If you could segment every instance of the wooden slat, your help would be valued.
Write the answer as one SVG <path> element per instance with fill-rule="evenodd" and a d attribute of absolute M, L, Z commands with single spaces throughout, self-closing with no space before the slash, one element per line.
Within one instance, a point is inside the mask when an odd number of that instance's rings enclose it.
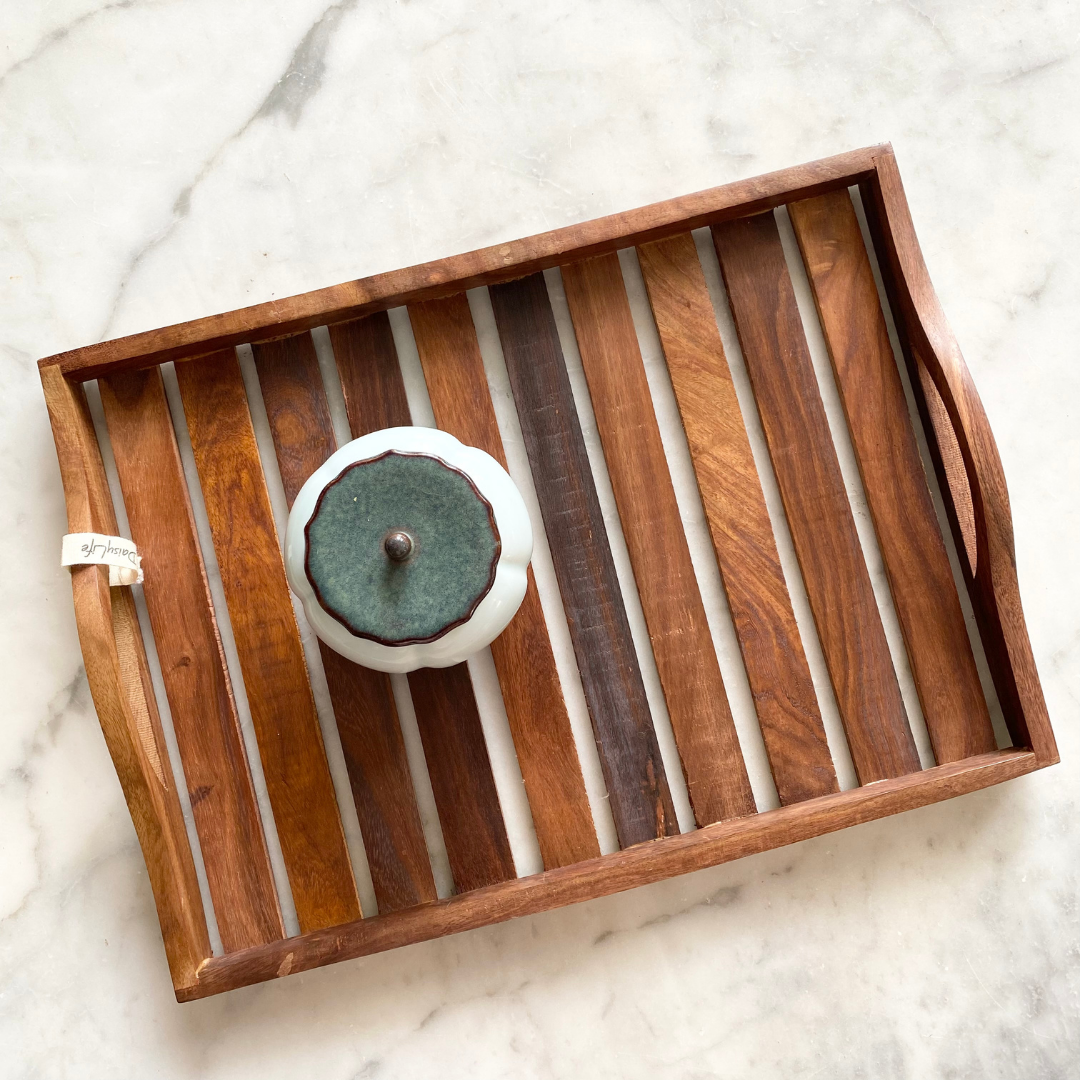
<path fill-rule="evenodd" d="M 628 550 L 695 817 L 700 825 L 757 812 L 683 529 L 617 255 L 608 254 L 562 267 L 562 275 L 578 345 Z"/>
<path fill-rule="evenodd" d="M 389 307 L 444 296 L 473 287 L 527 274 L 565 262 L 568 257 L 583 257 L 641 243 L 731 217 L 859 182 L 873 169 L 874 155 L 883 147 L 869 147 L 779 171 L 491 247 L 306 293 L 81 348 L 43 359 L 42 364 L 60 366 L 62 372 L 83 380 L 99 377 L 109 365 L 139 366 L 204 355 L 236 345 L 280 337 L 339 321 L 354 320 Z"/>
<path fill-rule="evenodd" d="M 516 876 L 467 664 L 447 668 L 413 671 L 408 679 L 451 870 L 457 890 L 462 892 Z M 351 430 L 354 438 L 382 428 L 412 424 L 388 316 L 380 312 L 368 318 L 330 328 L 331 340 L 342 383 Z"/>
<path fill-rule="evenodd" d="M 693 238 L 684 234 L 638 248 L 639 260 L 683 422 L 714 547 L 779 799 L 785 805 L 839 790 L 812 681 L 786 585 L 763 492 Z"/>
<path fill-rule="evenodd" d="M 150 682 L 130 588 L 108 586 L 108 567 L 87 565 L 71 567 L 73 600 L 85 671 L 98 719 L 136 831 L 152 889 L 173 984 L 178 994 L 196 985 L 198 967 L 210 957 L 211 949 L 199 885 Z M 116 534 L 117 525 L 101 455 L 82 385 L 69 383 L 56 368 L 41 371 L 44 394 L 52 428 L 66 503 L 68 531 Z M 120 651 L 137 654 L 137 681 L 133 683 Z M 140 722 L 145 708 L 150 725 Z"/>
<path fill-rule="evenodd" d="M 582 434 L 543 276 L 539 274 L 491 288 L 491 298 L 554 564 L 564 602 L 583 687 L 599 749 L 616 830 L 622 847 L 678 832 L 676 820 Z"/>
<path fill-rule="evenodd" d="M 920 765 L 849 505 L 773 215 L 768 213 L 718 226 L 712 232 L 805 585 L 860 784 L 919 770 Z"/>
<path fill-rule="evenodd" d="M 532 914 L 618 892 L 755 854 L 992 786 L 1039 768 L 1035 754 L 1025 750 L 1006 749 L 906 776 L 699 829 L 541 875 L 533 875 L 385 918 L 370 920 L 209 961 L 200 971 L 198 986 L 181 1000 L 190 1000 L 317 967 Z"/>
<path fill-rule="evenodd" d="M 545 869 L 550 869 L 599 855 L 599 848 L 540 600 L 530 566 L 526 595 L 515 617 L 491 647 Z M 464 294 L 411 306 L 409 314 L 437 425 L 467 444 L 481 448 L 506 467 L 505 456 L 468 302 Z"/>
<path fill-rule="evenodd" d="M 847 191 L 841 191 L 790 205 L 789 212 L 806 265 L 878 539 L 926 724 L 938 764 L 992 751 L 996 744 L 948 557 L 926 481 L 901 382 L 855 211 Z"/>
<path fill-rule="evenodd" d="M 238 362 L 233 352 L 177 365 L 177 376 L 269 795 L 300 926 L 304 931 L 338 924 L 360 916 L 359 903 L 298 630 L 284 574 L 284 567 Z"/>
<path fill-rule="evenodd" d="M 353 663 L 320 641 L 320 650 L 380 914 L 433 900 L 437 895 L 429 861 L 389 676 Z M 304 482 L 336 448 L 332 423 L 313 342 L 308 334 L 252 347 L 284 489 L 290 507 Z"/>
<path fill-rule="evenodd" d="M 223 947 L 229 952 L 285 936 L 258 809 L 208 587 L 187 490 L 159 369 L 121 373 L 99 382 L 101 395 L 133 539 L 142 553 L 146 578 L 143 588 L 212 897 Z"/>

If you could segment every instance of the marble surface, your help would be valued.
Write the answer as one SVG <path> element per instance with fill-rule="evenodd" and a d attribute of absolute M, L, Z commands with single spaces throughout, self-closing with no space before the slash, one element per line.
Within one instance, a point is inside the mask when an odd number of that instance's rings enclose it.
<path fill-rule="evenodd" d="M 1074 559 L 1080 488 L 1080 311 L 1078 297 L 1080 14 L 1065 0 L 1018 6 L 937 0 L 813 3 L 608 0 L 579 4 L 270 0 L 39 0 L 0 6 L 0 495 L 8 553 L 0 661 L 6 705 L 0 731 L 0 1075 L 13 1077 L 630 1078 L 1071 1078 L 1080 1070 L 1079 826 L 1080 580 Z M 1057 768 L 972 796 L 604 900 L 303 975 L 183 1007 L 174 1004 L 141 855 L 87 694 L 59 542 L 65 523 L 59 477 L 34 360 L 54 351 L 477 247 L 882 140 L 894 142 L 931 273 L 988 409 L 1010 483 L 1020 578 L 1030 633 L 1064 761 Z"/>

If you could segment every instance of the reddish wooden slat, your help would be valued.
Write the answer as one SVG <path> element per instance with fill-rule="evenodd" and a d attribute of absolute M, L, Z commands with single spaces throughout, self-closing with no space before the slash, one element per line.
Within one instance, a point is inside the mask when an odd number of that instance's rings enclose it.
<path fill-rule="evenodd" d="M 544 865 L 548 869 L 600 855 L 598 843 L 538 593 L 530 567 L 526 595 L 514 619 L 491 647 Z M 506 461 L 468 303 L 464 293 L 445 299 L 415 305 L 408 310 L 437 424 L 467 444 L 485 450 L 505 467 Z"/>
<path fill-rule="evenodd" d="M 757 470 L 693 238 L 684 234 L 638 248 L 639 260 L 685 430 L 721 574 L 780 802 L 785 805 L 839 790 L 810 673 L 791 604 Z"/>
<path fill-rule="evenodd" d="M 768 213 L 714 227 L 713 235 L 797 555 L 858 778 L 863 784 L 921 769 L 847 497 L 773 215 Z"/>
<path fill-rule="evenodd" d="M 117 374 L 99 382 L 101 395 L 133 539 L 142 553 L 146 578 L 143 588 L 192 807 L 223 947 L 229 952 L 285 936 L 264 837 L 216 623 L 171 420 L 159 368 Z"/>
<path fill-rule="evenodd" d="M 617 254 L 608 254 L 562 267 L 565 290 L 620 518 L 695 816 L 700 825 L 757 812 L 755 806 L 676 501 Z"/>
<path fill-rule="evenodd" d="M 331 926 L 360 917 L 359 902 L 311 689 L 241 375 L 234 352 L 179 364 L 176 371 L 269 794 L 301 931 Z"/>
<path fill-rule="evenodd" d="M 902 386 L 855 211 L 847 191 L 839 191 L 788 207 L 811 283 L 919 697 L 937 761 L 942 764 L 991 751 L 997 747 L 949 562 L 926 481 Z"/>
<path fill-rule="evenodd" d="M 320 641 L 320 649 L 380 914 L 436 899 L 436 894 L 389 676 L 353 663 Z M 331 418 L 314 347 L 309 334 L 252 347 L 285 493 L 290 506 L 305 481 L 336 448 Z"/>
<path fill-rule="evenodd" d="M 467 664 L 449 668 L 414 671 L 408 678 L 451 871 L 459 893 L 516 876 Z M 354 438 L 381 428 L 412 424 L 388 316 L 380 312 L 368 318 L 331 327 L 330 334 Z"/>
<path fill-rule="evenodd" d="M 619 586 L 543 275 L 537 275 L 491 288 L 491 298 L 557 576 L 560 585 L 584 691 L 597 740 L 616 829 L 623 847 L 679 831 Z"/>

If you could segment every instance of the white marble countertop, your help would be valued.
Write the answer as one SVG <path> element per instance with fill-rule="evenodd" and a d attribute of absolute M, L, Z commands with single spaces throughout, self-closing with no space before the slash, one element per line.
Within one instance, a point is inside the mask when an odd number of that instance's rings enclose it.
<path fill-rule="evenodd" d="M 0 6 L 0 493 L 8 552 L 0 656 L 5 704 L 0 746 L 0 1076 L 44 1078 L 647 1078 L 1067 1078 L 1080 1068 L 1079 825 L 1080 581 L 1075 560 L 1080 484 L 1080 281 L 1075 254 L 1080 240 L 1080 13 L 1066 0 L 1030 5 L 852 0 L 834 4 L 616 0 L 579 4 L 270 0 L 42 0 Z M 51 352 L 478 247 L 887 139 L 894 143 L 931 274 L 986 404 L 1010 483 L 1022 596 L 1063 764 L 972 796 L 604 900 L 318 971 L 182 1007 L 174 1003 L 141 854 L 86 691 L 66 574 L 56 564 L 65 521 L 59 475 L 34 360 Z"/>

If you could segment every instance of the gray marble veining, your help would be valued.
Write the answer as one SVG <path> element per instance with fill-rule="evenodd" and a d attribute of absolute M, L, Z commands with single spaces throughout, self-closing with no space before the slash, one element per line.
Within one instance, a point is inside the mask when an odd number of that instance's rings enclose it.
<path fill-rule="evenodd" d="M 1079 240 L 1080 13 L 1067 0 L 1003 7 L 966 0 L 842 0 L 838 4 L 604 0 L 588 4 L 255 0 L 62 0 L 0 6 L 0 480 L 7 545 L 23 553 L 4 579 L 0 802 L 0 1077 L 96 1077 L 553 1078 L 593 1077 L 1069 1080 L 1080 1066 L 1080 788 L 1080 579 L 1074 562 L 1080 489 Z M 65 524 L 59 477 L 34 360 L 47 353 L 493 243 L 886 139 L 894 141 L 931 275 L 975 377 L 999 444 L 1012 499 L 1021 589 L 1063 764 L 999 788 L 627 894 L 177 1007 L 173 1001 L 143 861 L 88 696 L 58 543 Z"/>

